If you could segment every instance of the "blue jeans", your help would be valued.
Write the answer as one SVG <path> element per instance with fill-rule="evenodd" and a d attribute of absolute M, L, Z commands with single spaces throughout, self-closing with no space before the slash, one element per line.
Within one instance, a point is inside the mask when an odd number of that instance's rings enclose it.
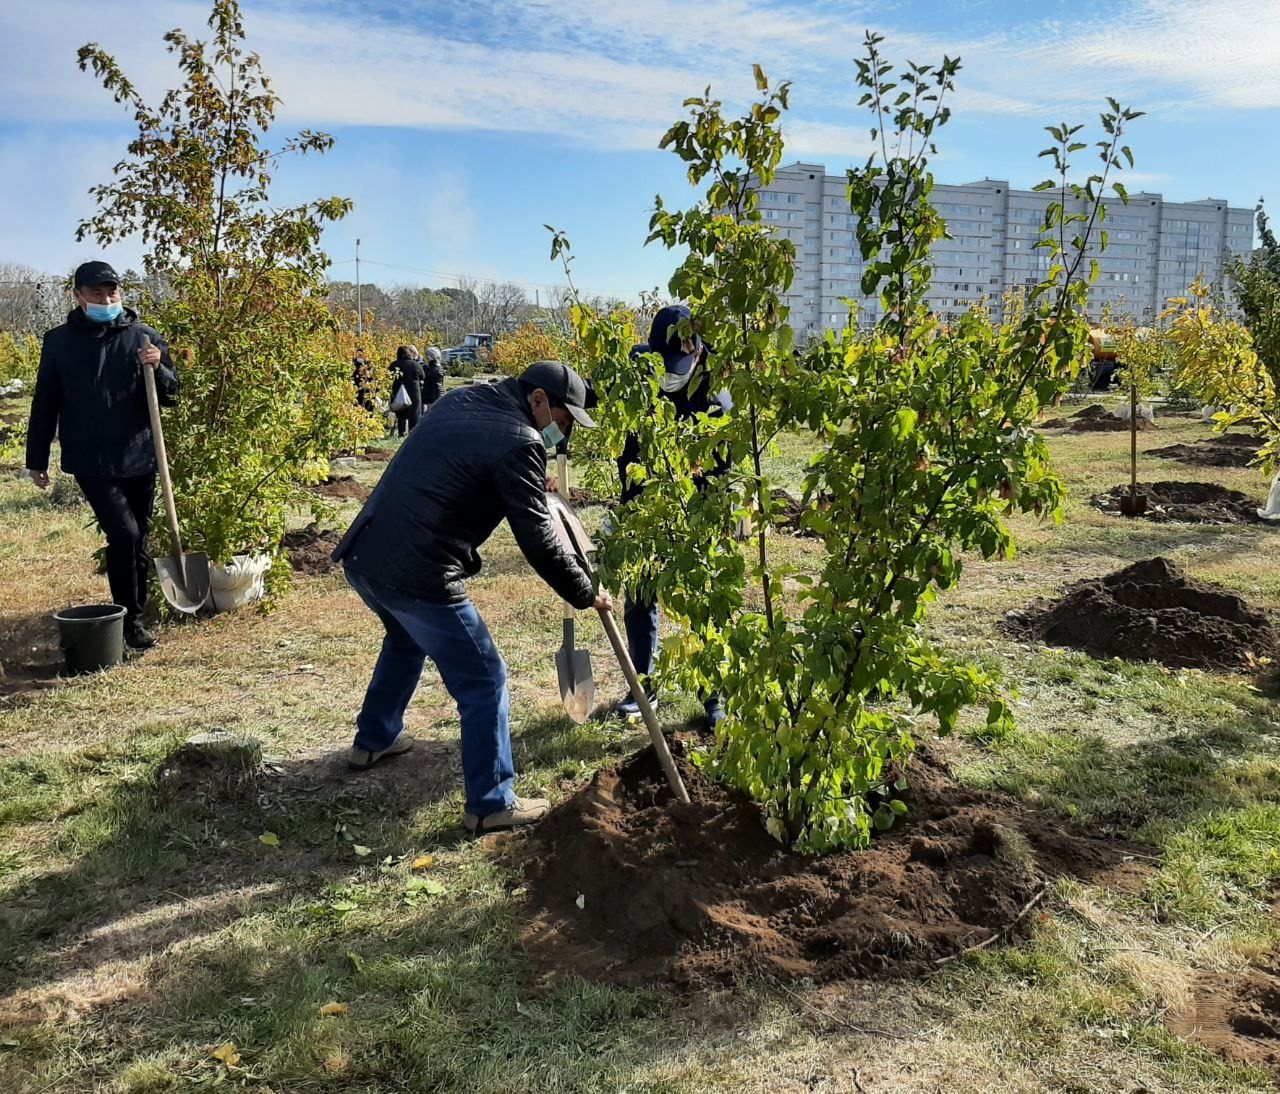
<path fill-rule="evenodd" d="M 358 572 L 346 571 L 348 581 L 387 630 L 357 722 L 356 747 L 373 751 L 386 750 L 403 729 L 404 713 L 418 685 L 427 657 L 434 662 L 449 693 L 457 704 L 461 726 L 461 749 L 467 813 L 482 817 L 507 808 L 514 802 L 514 772 L 508 716 L 509 708 L 505 665 L 474 605 L 468 600 L 450 604 L 433 603 L 370 584 Z"/>
<path fill-rule="evenodd" d="M 628 595 L 625 602 L 623 617 L 629 654 L 638 674 L 643 680 L 652 673 L 658 649 L 660 629 L 660 610 L 656 597 L 651 599 Z M 719 695 L 701 695 L 706 715 L 714 724 L 722 715 Z"/>

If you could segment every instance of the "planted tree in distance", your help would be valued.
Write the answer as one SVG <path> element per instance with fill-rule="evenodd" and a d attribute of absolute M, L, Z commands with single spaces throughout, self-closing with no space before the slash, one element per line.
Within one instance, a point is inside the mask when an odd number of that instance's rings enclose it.
<path fill-rule="evenodd" d="M 612 586 L 653 589 L 679 627 L 662 642 L 661 673 L 690 692 L 721 694 L 728 715 L 703 761 L 713 774 L 759 801 L 770 833 L 801 852 L 865 846 L 873 832 L 906 809 L 888 772 L 907 763 L 918 717 L 931 714 L 945 733 L 968 704 L 985 703 L 989 732 L 1003 732 L 1011 717 L 996 679 L 935 647 L 919 630 L 928 604 L 962 575 L 962 551 L 1006 558 L 1014 547 L 1003 517 L 1014 511 L 1057 514 L 1064 490 L 1049 468 L 1045 444 L 1032 427 L 1038 411 L 1068 388 L 1084 345 L 1089 240 L 1103 218 L 1102 195 L 1110 175 L 1129 157 L 1121 136 L 1135 114 L 1114 104 L 1102 117 L 1101 170 L 1080 186 L 1068 183 L 1080 127 L 1052 127 L 1056 188 L 1039 245 L 1051 255 L 1050 269 L 1016 321 L 995 326 L 976 311 L 947 326 L 927 309 L 931 244 L 947 232 L 929 197 L 933 182 L 928 166 L 959 62 L 906 66 L 897 79 L 870 33 L 857 72 L 878 153 L 848 177 L 848 195 L 864 266 L 862 291 L 879 296 L 885 318 L 866 336 L 850 323 L 796 357 L 783 296 L 793 277 L 794 248 L 762 221 L 757 190 L 771 181 L 784 149 L 780 123 L 790 90 L 755 70 L 760 97 L 743 117 L 730 120 L 710 92 L 687 101 L 689 113 L 662 141 L 686 162 L 691 183 L 705 186 L 704 199 L 686 211 L 671 211 L 659 199 L 649 238 L 689 250 L 668 287 L 692 308 L 697 332 L 714 348 L 705 382 L 732 395 L 731 414 L 678 422 L 657 394 L 657 369 L 636 368 L 615 317 L 581 306 L 576 313 L 581 337 L 594 361 L 602 438 L 616 455 L 628 431 L 640 437 L 642 496 L 618 511 L 615 529 L 601 540 L 601 566 Z M 806 562 L 780 562 L 769 549 L 775 507 L 765 457 L 776 437 L 792 429 L 810 431 L 820 448 L 806 469 L 800 522 L 820 546 Z M 741 519 L 754 516 L 754 534 L 746 544 L 735 535 Z M 726 473 L 701 480 L 720 461 Z"/>
<path fill-rule="evenodd" d="M 209 21 L 213 42 L 196 41 L 177 29 L 164 36 L 184 78 L 155 108 L 147 104 L 110 54 L 94 43 L 79 50 L 80 68 L 92 71 L 115 99 L 131 108 L 138 130 L 109 182 L 91 189 L 99 210 L 79 226 L 77 239 L 92 238 L 104 247 L 138 234 L 145 243 L 148 273 L 165 278 L 170 291 L 143 303 L 147 317 L 170 341 L 181 377 L 182 395 L 165 428 L 183 537 L 189 547 L 223 563 L 239 552 L 278 549 L 289 505 L 302 499 L 301 485 L 323 479 L 332 453 L 350 450 L 381 432 L 378 422 L 355 405 L 348 360 L 333 351 L 330 318 L 324 303 L 324 273 L 329 261 L 319 246 L 323 226 L 346 215 L 352 202 L 338 196 L 286 208 L 270 201 L 273 172 L 285 155 L 325 152 L 334 143 L 328 135 L 306 130 L 272 148 L 265 143 L 279 103 L 255 53 L 248 51 L 237 0 L 214 0 Z"/>

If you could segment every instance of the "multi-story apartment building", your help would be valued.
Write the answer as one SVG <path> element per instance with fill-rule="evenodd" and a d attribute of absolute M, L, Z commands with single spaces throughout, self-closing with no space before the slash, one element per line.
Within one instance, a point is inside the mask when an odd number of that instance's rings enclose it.
<path fill-rule="evenodd" d="M 1183 203 L 1165 202 L 1158 193 L 1130 193 L 1127 205 L 1117 197 L 1108 201 L 1106 223 L 1110 245 L 1102 252 L 1095 244 L 1089 256 L 1098 258 L 1100 273 L 1090 295 L 1090 312 L 1100 315 L 1104 308 L 1145 321 L 1155 317 L 1170 296 L 1181 295 L 1198 274 L 1221 286 L 1229 256 L 1249 256 L 1253 239 L 1254 210 L 1229 206 L 1225 200 L 1212 199 Z M 934 277 L 928 300 L 940 315 L 956 315 L 984 297 L 997 308 L 1006 291 L 1035 285 L 1049 268 L 1048 250 L 1035 248 L 1047 206 L 1058 194 L 1011 189 L 1006 181 L 986 179 L 965 185 L 935 185 L 931 200 L 948 223 L 950 238 L 934 244 Z M 796 276 L 786 300 L 794 329 L 811 333 L 844 327 L 847 315 L 846 297 L 859 303 L 859 322 L 872 324 L 880 317 L 879 301 L 863 297 L 860 287 L 863 265 L 855 234 L 856 218 L 848 209 L 845 175 L 828 175 L 823 164 L 797 163 L 780 168 L 773 182 L 760 193 L 763 218 L 796 245 Z"/>

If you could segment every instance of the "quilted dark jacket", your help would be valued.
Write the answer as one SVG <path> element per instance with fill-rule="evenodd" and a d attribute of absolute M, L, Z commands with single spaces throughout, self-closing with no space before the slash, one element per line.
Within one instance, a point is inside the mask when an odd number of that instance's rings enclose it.
<path fill-rule="evenodd" d="M 412 431 L 332 556 L 375 585 L 433 602 L 457 602 L 466 598 L 465 579 L 479 573 L 481 561 L 478 550 L 505 517 L 521 550 L 537 573 L 564 599 L 580 609 L 591 606 L 595 595 L 590 578 L 556 536 L 545 494 L 546 450 L 518 382 L 510 379 L 496 385 L 480 384 L 452 390 L 439 400 L 421 426 Z"/>
<path fill-rule="evenodd" d="M 140 322 L 136 313 L 128 308 L 111 324 L 94 323 L 78 308 L 71 312 L 67 322 L 45 333 L 31 410 L 26 447 L 26 468 L 47 471 L 52 441 L 57 433 L 61 447 L 61 469 L 68 474 L 92 477 L 130 477 L 156 473 L 157 467 L 143 378 L 137 357 L 144 335 L 161 350 L 161 363 L 154 373 L 160 405 L 173 405 L 179 385 L 165 340 L 152 328 Z"/>

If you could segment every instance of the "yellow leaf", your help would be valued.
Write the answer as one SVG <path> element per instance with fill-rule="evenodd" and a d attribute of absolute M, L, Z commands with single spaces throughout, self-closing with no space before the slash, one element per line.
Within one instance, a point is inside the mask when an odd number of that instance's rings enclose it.
<path fill-rule="evenodd" d="M 345 1015 L 348 1011 L 348 1005 L 334 1001 L 322 1005 L 319 1009 L 320 1014 L 326 1016 L 338 1016 Z"/>
<path fill-rule="evenodd" d="M 265 831 L 259 837 L 259 842 L 267 846 L 278 847 L 280 844 L 280 839 L 278 835 L 271 831 Z"/>
<path fill-rule="evenodd" d="M 353 845 L 352 848 L 355 854 L 360 857 L 366 857 L 371 854 L 371 848 L 361 845 Z"/>
<path fill-rule="evenodd" d="M 234 1042 L 227 1042 L 212 1051 L 211 1055 L 220 1062 L 229 1067 L 235 1066 L 240 1063 L 241 1057 Z"/>
<path fill-rule="evenodd" d="M 411 864 L 411 869 L 416 870 L 425 870 L 431 868 L 435 862 L 434 856 L 428 854 L 424 854 L 415 858 Z"/>

